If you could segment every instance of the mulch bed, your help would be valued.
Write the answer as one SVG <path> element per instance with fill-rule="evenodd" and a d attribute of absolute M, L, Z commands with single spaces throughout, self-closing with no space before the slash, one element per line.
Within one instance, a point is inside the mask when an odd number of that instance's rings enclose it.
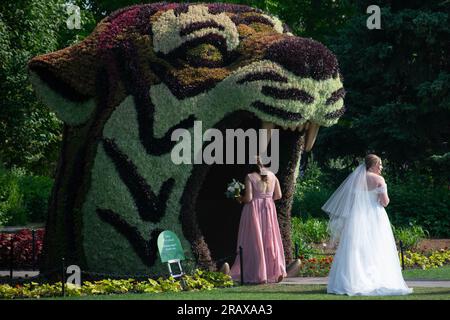
<path fill-rule="evenodd" d="M 418 245 L 417 250 L 426 252 L 431 251 L 443 249 L 448 250 L 450 247 L 450 239 L 426 239 L 421 241 Z"/>

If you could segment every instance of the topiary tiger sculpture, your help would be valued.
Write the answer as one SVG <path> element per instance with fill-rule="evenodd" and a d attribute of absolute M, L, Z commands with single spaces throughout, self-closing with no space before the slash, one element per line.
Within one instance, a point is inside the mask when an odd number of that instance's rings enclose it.
<path fill-rule="evenodd" d="M 278 175 L 284 195 L 277 205 L 287 260 L 292 260 L 290 240 L 290 211 L 297 169 L 302 149 L 310 151 L 320 126 L 334 125 L 344 111 L 343 103 L 344 91 L 335 56 L 321 44 L 312 40 L 293 36 L 277 18 L 247 6 L 222 4 L 174 4 L 160 3 L 134 6 L 117 11 L 101 21 L 90 36 L 76 45 L 32 59 L 29 64 L 30 76 L 38 94 L 64 122 L 63 143 L 48 215 L 42 270 L 57 268 L 61 257 L 87 271 L 128 273 L 157 272 L 162 270 L 157 260 L 156 237 L 161 230 L 170 229 L 179 235 L 187 254 L 202 266 L 213 268 L 226 256 L 231 263 L 235 248 L 241 206 L 224 198 L 225 185 L 233 178 L 243 179 L 247 169 L 245 165 L 175 165 L 171 160 L 170 153 L 175 144 L 170 135 L 178 127 L 193 130 L 194 120 L 202 120 L 204 128 L 248 128 L 275 127 L 280 129 L 280 168 Z"/>

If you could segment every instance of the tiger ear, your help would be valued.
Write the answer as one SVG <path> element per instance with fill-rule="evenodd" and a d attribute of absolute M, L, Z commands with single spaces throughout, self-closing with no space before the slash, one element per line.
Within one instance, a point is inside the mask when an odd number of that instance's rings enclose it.
<path fill-rule="evenodd" d="M 28 65 L 29 69 L 29 77 L 38 95 L 43 101 L 47 105 L 54 111 L 61 120 L 70 125 L 78 125 L 87 121 L 95 109 L 95 84 L 98 66 L 95 47 L 91 38 L 86 40 L 75 45 L 58 51 L 38 56 L 30 60 Z"/>

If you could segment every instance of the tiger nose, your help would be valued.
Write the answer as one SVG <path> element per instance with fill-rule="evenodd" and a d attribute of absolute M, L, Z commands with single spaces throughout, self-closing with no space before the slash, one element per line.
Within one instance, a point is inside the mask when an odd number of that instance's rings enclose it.
<path fill-rule="evenodd" d="M 266 50 L 264 58 L 270 60 L 279 64 L 296 75 L 303 78 L 312 78 L 315 80 L 324 80 L 336 76 L 339 71 L 337 60 L 333 53 L 322 44 L 312 39 L 291 36 L 287 36 L 282 40 L 278 41 L 269 46 Z"/>

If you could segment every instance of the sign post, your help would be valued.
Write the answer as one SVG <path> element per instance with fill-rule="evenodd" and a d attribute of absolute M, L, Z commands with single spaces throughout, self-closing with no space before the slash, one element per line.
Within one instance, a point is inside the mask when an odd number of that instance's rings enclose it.
<path fill-rule="evenodd" d="M 184 274 L 180 261 L 185 259 L 184 253 L 179 239 L 175 233 L 169 230 L 162 231 L 158 237 L 157 243 L 160 256 L 162 263 L 167 263 L 170 274 L 175 278 L 180 277 Z M 178 268 L 177 272 L 173 271 L 172 268 L 172 264 L 177 264 Z"/>

